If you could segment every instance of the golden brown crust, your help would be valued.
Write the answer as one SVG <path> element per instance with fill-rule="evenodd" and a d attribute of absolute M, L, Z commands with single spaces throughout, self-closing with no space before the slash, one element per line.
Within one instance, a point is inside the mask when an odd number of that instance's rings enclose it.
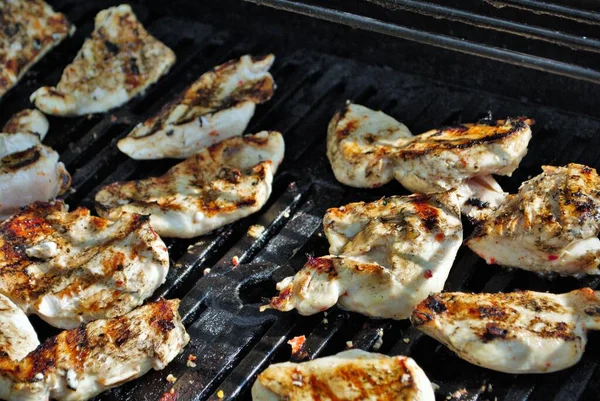
<path fill-rule="evenodd" d="M 511 293 L 485 294 L 443 293 L 430 296 L 414 308 L 411 318 L 412 323 L 417 327 L 432 324 L 433 320 L 440 318 L 447 322 L 456 321 L 482 320 L 487 322 L 484 326 L 476 328 L 477 334 L 484 343 L 494 340 L 505 340 L 513 338 L 513 330 L 516 326 L 521 315 L 516 308 L 521 308 L 536 313 L 546 313 L 567 314 L 571 313 L 563 305 L 550 299 L 528 291 L 520 291 Z M 571 341 L 577 337 L 573 323 L 545 321 L 538 317 L 529 321 L 526 327 L 518 327 L 534 333 L 538 337 L 549 339 L 553 338 Z M 583 289 L 584 292 L 591 289 Z"/>
<path fill-rule="evenodd" d="M 0 374 L 9 377 L 15 382 L 24 383 L 38 382 L 56 373 L 61 369 L 65 371 L 73 370 L 77 373 L 84 373 L 87 366 L 94 363 L 90 356 L 98 357 L 100 353 L 110 353 L 118 356 L 129 348 L 142 344 L 141 337 L 155 338 L 157 343 L 166 338 L 170 331 L 174 329 L 180 320 L 177 310 L 180 301 L 162 299 L 136 310 L 127 315 L 107 320 L 100 320 L 87 325 L 82 325 L 74 329 L 62 332 L 58 335 L 48 339 L 21 361 L 16 363 L 6 356 L 0 356 Z M 152 342 L 144 342 L 149 351 L 153 347 Z"/>
<path fill-rule="evenodd" d="M 474 123 L 469 123 L 452 126 L 448 126 L 433 130 L 414 137 L 407 145 L 398 149 L 397 153 L 397 157 L 404 159 L 409 159 L 424 156 L 432 152 L 436 152 L 455 149 L 464 149 L 482 145 L 487 145 L 498 142 L 501 142 L 513 136 L 518 135 L 525 129 L 529 129 L 529 125 L 535 124 L 533 120 L 525 117 L 520 117 L 516 119 L 512 119 Z"/>

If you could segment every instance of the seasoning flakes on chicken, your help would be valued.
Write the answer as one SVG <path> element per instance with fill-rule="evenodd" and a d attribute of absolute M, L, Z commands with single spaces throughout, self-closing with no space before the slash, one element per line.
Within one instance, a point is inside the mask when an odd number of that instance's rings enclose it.
<path fill-rule="evenodd" d="M 52 149 L 40 143 L 40 136 L 44 136 L 47 128 L 42 122 L 47 121 L 43 115 L 34 112 L 27 115 L 17 116 L 10 120 L 4 128 L 9 131 L 22 129 L 37 132 L 6 132 L 0 133 L 0 220 L 6 219 L 21 207 L 36 201 L 48 201 L 65 192 L 70 187 L 71 178 L 63 163 L 59 161 L 59 154 Z"/>
<path fill-rule="evenodd" d="M 0 355 L 5 355 L 9 358 L 16 361 L 22 359 L 39 345 L 39 341 L 35 331 L 24 312 L 7 297 L 0 295 Z"/>
<path fill-rule="evenodd" d="M 442 293 L 429 297 L 415 308 L 411 317 L 412 323 L 420 330 L 444 344 L 462 358 L 476 365 L 507 373 L 546 373 L 565 369 L 577 363 L 583 354 L 587 340 L 587 330 L 600 330 L 600 296 L 589 287 L 564 294 L 555 294 L 526 291 L 510 293 L 479 294 L 459 293 Z"/>
<path fill-rule="evenodd" d="M 17 83 L 28 70 L 47 53 L 75 31 L 62 13 L 56 13 L 48 4 L 41 0 L 0 0 L 0 52 L 0 98 Z"/>
<path fill-rule="evenodd" d="M 442 290 L 462 240 L 462 226 L 456 193 L 448 193 L 389 197 L 370 203 L 358 202 L 327 211 L 324 220 L 325 233 L 329 239 L 331 256 L 311 258 L 295 276 L 286 278 L 276 285 L 279 295 L 271 299 L 270 307 L 283 311 L 297 310 L 302 315 L 309 315 L 324 311 L 337 303 L 341 308 L 374 317 L 404 319 L 409 317 L 413 307 L 432 293 Z"/>
<path fill-rule="evenodd" d="M 9 298 L 28 314 L 36 314 L 51 325 L 62 328 L 73 328 L 81 323 L 101 318 L 121 316 L 143 303 L 165 279 L 168 270 L 169 260 L 166 246 L 150 226 L 148 217 L 135 214 L 123 214 L 116 223 L 90 215 L 89 210 L 80 208 L 68 214 L 66 204 L 60 201 L 50 203 L 37 202 L 26 207 L 0 225 L 0 292 Z"/>
<path fill-rule="evenodd" d="M 169 71 L 175 60 L 174 52 L 147 32 L 138 20 L 129 5 L 120 5 L 99 12 L 95 18 L 95 28 L 71 64 L 66 67 L 59 82 L 56 87 L 41 87 L 31 95 L 31 101 L 46 114 L 65 116 L 73 116 L 104 112 L 122 105 L 146 89 Z"/>
<path fill-rule="evenodd" d="M 129 135 L 117 142 L 120 150 L 135 159 L 187 158 L 204 148 L 231 137 L 242 135 L 254 113 L 256 105 L 267 101 L 272 97 L 275 87 L 274 79 L 269 72 L 275 58 L 272 54 L 263 57 L 243 56 L 239 59 L 229 61 L 202 75 L 198 80 L 188 87 L 182 95 L 167 105 L 153 117 L 135 127 Z"/>
<path fill-rule="evenodd" d="M 74 401 L 87 400 L 104 391 L 140 377 L 152 369 L 162 370 L 182 351 L 189 339 L 178 312 L 179 300 L 161 300 L 138 308 L 121 317 L 96 321 L 62 333 L 48 340 L 20 361 L 14 361 L 5 356 L 0 356 L 0 398 L 10 400 L 45 401 L 51 399 L 62 401 Z"/>
<path fill-rule="evenodd" d="M 472 235 L 467 241 L 468 246 L 488 263 L 520 268 L 541 273 L 558 273 L 562 275 L 600 274 L 600 241 L 597 237 L 600 232 L 600 178 L 595 169 L 580 164 L 570 164 L 564 167 L 542 166 L 543 173 L 523 183 L 516 195 L 510 195 L 508 199 L 484 221 L 479 224 Z"/>
<path fill-rule="evenodd" d="M 327 146 L 327 154 L 337 180 L 344 184 L 356 187 L 371 188 L 381 186 L 391 181 L 394 175 L 395 150 L 407 142 L 412 135 L 406 126 L 380 111 L 375 111 L 357 104 L 348 103 L 344 109 L 336 114 L 330 122 L 328 127 Z"/>
<path fill-rule="evenodd" d="M 433 386 L 426 375 L 413 359 L 403 356 L 388 356 L 355 349 L 341 352 L 333 356 L 318 358 L 308 362 L 300 363 L 285 362 L 271 365 L 259 375 L 252 389 L 252 401 L 276 401 L 343 400 L 352 401 L 375 400 L 414 401 L 435 401 Z"/>
<path fill-rule="evenodd" d="M 162 176 L 135 181 L 113 183 L 99 191 L 96 196 L 97 211 L 100 215 L 113 220 L 119 220 L 122 214 L 132 212 L 150 215 L 151 226 L 162 236 L 168 237 L 189 238 L 199 236 L 249 215 L 261 209 L 271 194 L 273 177 L 284 156 L 284 141 L 281 133 L 264 131 L 257 134 L 230 138 L 201 151 L 173 167 Z"/>

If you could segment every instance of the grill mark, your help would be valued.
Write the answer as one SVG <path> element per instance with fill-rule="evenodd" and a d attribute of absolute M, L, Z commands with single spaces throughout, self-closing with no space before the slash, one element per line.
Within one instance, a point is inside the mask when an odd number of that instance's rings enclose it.
<path fill-rule="evenodd" d="M 484 318 L 503 319 L 507 317 L 507 314 L 505 310 L 498 306 L 486 306 L 482 307 L 479 307 L 477 310 L 479 317 Z"/>
<path fill-rule="evenodd" d="M 78 328 L 67 331 L 64 337 L 69 350 L 74 351 L 70 354 L 71 358 L 71 364 L 77 372 L 82 372 L 86 360 L 89 354 L 90 347 L 89 344 L 86 326 L 82 324 Z"/>
<path fill-rule="evenodd" d="M 422 222 L 425 227 L 428 231 L 432 231 L 439 226 L 439 210 L 428 203 L 429 198 L 425 196 L 417 196 L 412 202 L 413 206 L 414 204 L 416 214 Z"/>
<path fill-rule="evenodd" d="M 118 54 L 120 50 L 120 47 L 116 44 L 106 39 L 104 39 L 103 42 L 104 45 L 107 50 L 114 55 Z M 104 35 L 100 35 L 98 36 L 102 36 Z"/>
<path fill-rule="evenodd" d="M 158 332 L 162 334 L 166 337 L 170 331 L 176 327 L 174 322 L 175 316 L 172 309 L 169 305 L 168 301 L 163 298 L 161 298 L 157 303 L 153 304 L 154 313 L 152 315 L 150 319 L 150 325 L 156 328 Z"/>
<path fill-rule="evenodd" d="M 338 274 L 335 267 L 333 260 L 328 258 L 314 258 L 309 255 L 308 260 L 304 266 L 306 268 L 314 270 L 317 272 L 326 274 L 330 277 L 337 277 Z"/>
<path fill-rule="evenodd" d="M 488 343 L 497 339 L 501 339 L 503 340 L 509 338 L 509 330 L 501 327 L 494 323 L 487 323 L 484 332 L 479 334 L 480 337 L 484 343 Z"/>
<path fill-rule="evenodd" d="M 41 157 L 41 150 L 39 146 L 34 146 L 34 147 L 27 149 L 23 151 L 14 153 L 5 157 L 1 159 L 2 166 L 0 168 L 0 172 L 5 173 L 11 173 L 16 171 L 22 168 L 35 164 Z"/>
<path fill-rule="evenodd" d="M 398 157 L 405 159 L 410 159 L 423 156 L 435 151 L 458 149 L 465 149 L 479 145 L 491 143 L 511 137 L 518 133 L 521 133 L 527 126 L 526 119 L 508 119 L 501 126 L 499 120 L 493 128 L 497 128 L 493 133 L 477 138 L 472 138 L 459 140 L 451 139 L 436 141 L 433 144 L 426 140 L 421 142 L 413 141 L 398 151 Z M 475 129 L 487 129 L 491 127 L 488 123 L 483 125 L 470 124 L 463 126 L 469 129 L 465 130 L 461 127 L 450 127 L 450 131 L 444 132 L 451 135 L 462 134 Z M 439 130 L 429 136 L 430 137 L 440 136 L 442 132 Z M 510 127 L 501 131 L 507 123 Z"/>

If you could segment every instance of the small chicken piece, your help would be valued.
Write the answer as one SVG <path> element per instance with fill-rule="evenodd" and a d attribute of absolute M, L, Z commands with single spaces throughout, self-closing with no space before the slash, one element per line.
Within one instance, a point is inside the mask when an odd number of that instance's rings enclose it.
<path fill-rule="evenodd" d="M 415 308 L 411 317 L 412 323 L 420 330 L 444 344 L 462 358 L 476 365 L 507 373 L 546 373 L 565 369 L 577 363 L 583 354 L 587 340 L 587 330 L 600 330 L 600 295 L 589 288 L 584 288 L 564 294 L 555 294 L 526 291 L 494 294 L 442 293 L 429 297 Z"/>
<path fill-rule="evenodd" d="M 70 25 L 63 13 L 56 13 L 48 4 L 41 0 L 0 0 L 0 52 L 0 99 L 14 86 L 30 68 L 48 52 L 60 43 L 69 35 L 74 32 L 74 27 Z"/>
<path fill-rule="evenodd" d="M 35 134 L 39 137 L 40 141 L 44 139 L 49 129 L 49 124 L 44 114 L 35 109 L 25 109 L 11 117 L 11 118 L 5 125 L 1 131 L 5 133 L 28 133 Z"/>
<path fill-rule="evenodd" d="M 337 303 L 341 308 L 374 317 L 404 319 L 409 317 L 413 307 L 433 292 L 438 292 L 442 290 L 462 240 L 462 226 L 456 193 L 437 194 L 388 197 L 371 203 L 358 202 L 335 209 L 329 209 L 324 219 L 324 228 L 330 243 L 330 252 L 334 255 L 310 259 L 295 276 L 286 278 L 276 285 L 279 295 L 271 299 L 270 306 L 281 311 L 289 311 L 295 308 L 302 315 L 309 315 L 324 311 Z"/>
<path fill-rule="evenodd" d="M 61 201 L 50 203 L 39 202 L 29 205 L 0 225 L 0 293 L 8 297 L 27 314 L 36 314 L 51 325 L 62 328 L 73 328 L 81 323 L 101 318 L 121 316 L 141 304 L 165 279 L 168 270 L 169 260 L 166 246 L 150 226 L 148 216 L 125 214 L 117 221 L 113 222 L 90 215 L 89 210 L 80 208 L 68 214 L 66 204 Z"/>
<path fill-rule="evenodd" d="M 600 274 L 600 241 L 597 237 L 600 232 L 600 178 L 595 169 L 580 164 L 570 164 L 564 167 L 542 166 L 543 173 L 523 183 L 516 195 L 510 195 L 506 201 L 475 229 L 467 244 L 473 251 L 486 260 L 488 264 L 497 264 L 514 267 L 541 273 L 557 273 L 565 275 Z"/>
<path fill-rule="evenodd" d="M 20 360 L 39 345 L 39 341 L 36 332 L 23 311 L 5 296 L 0 295 L 0 355 L 4 355 L 13 360 Z"/>
<path fill-rule="evenodd" d="M 256 105 L 267 101 L 272 97 L 275 87 L 274 79 L 268 71 L 276 58 L 272 54 L 263 57 L 243 56 L 237 60 L 231 60 L 202 75 L 199 79 L 187 88 L 182 95 L 167 105 L 154 116 L 134 128 L 128 137 L 122 139 L 117 143 L 120 150 L 135 159 L 187 158 L 204 148 L 231 137 L 242 135 L 254 113 Z"/>
<path fill-rule="evenodd" d="M 151 225 L 161 236 L 183 238 L 190 238 L 205 234 L 215 229 L 247 216 L 261 209 L 271 194 L 273 177 L 283 158 L 284 152 L 284 142 L 281 133 L 264 131 L 257 134 L 230 138 L 210 147 L 206 148 L 175 166 L 162 176 L 137 181 L 117 182 L 109 185 L 98 192 L 95 198 L 98 214 L 112 220 L 119 220 L 122 214 L 134 212 L 150 215 Z"/>
<path fill-rule="evenodd" d="M 378 400 L 411 401 L 435 401 L 433 386 L 426 375 L 413 359 L 403 356 L 390 356 L 354 349 L 341 352 L 333 356 L 325 357 L 302 363 L 285 362 L 272 365 L 260 374 L 252 388 L 252 401 L 272 401 L 345 400 L 349 401 Z"/>
<path fill-rule="evenodd" d="M 96 321 L 62 333 L 49 339 L 22 360 L 15 362 L 4 356 L 0 356 L 0 398 L 7 400 L 45 401 L 51 399 L 62 401 L 75 401 L 86 400 L 110 388 L 115 387 L 140 377 L 152 369 L 162 370 L 182 351 L 189 339 L 178 312 L 179 300 L 163 300 L 136 309 L 122 317 Z"/>
<path fill-rule="evenodd" d="M 36 134 L 28 133 L 0 133 L 0 220 L 5 219 L 17 211 L 21 207 L 36 201 L 48 201 L 65 192 L 70 186 L 71 178 L 63 163 L 58 161 L 59 157 L 54 150 L 40 143 L 40 139 Z"/>
<path fill-rule="evenodd" d="M 30 100 L 41 110 L 47 114 L 63 116 L 74 116 L 104 112 L 124 104 L 143 91 L 169 71 L 175 60 L 174 52 L 147 32 L 138 20 L 129 5 L 120 5 L 99 12 L 95 18 L 95 28 L 71 64 L 66 67 L 59 82 L 56 87 L 41 87 L 31 95 Z"/>
<path fill-rule="evenodd" d="M 328 127 L 327 146 L 327 155 L 337 180 L 344 184 L 361 188 L 371 188 L 381 186 L 391 181 L 394 177 L 395 150 L 407 142 L 412 135 L 406 126 L 380 111 L 375 111 L 357 104 L 348 103 L 344 109 L 336 114 L 330 122 Z"/>

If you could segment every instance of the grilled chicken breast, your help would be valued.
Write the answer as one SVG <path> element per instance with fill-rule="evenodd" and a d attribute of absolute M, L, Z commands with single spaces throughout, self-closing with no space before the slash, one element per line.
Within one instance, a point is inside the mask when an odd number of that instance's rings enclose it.
<path fill-rule="evenodd" d="M 527 152 L 527 147 L 531 137 L 530 120 L 524 118 L 493 121 L 487 120 L 473 124 L 464 124 L 432 130 L 412 138 L 408 143 L 397 150 L 394 176 L 403 186 L 412 191 L 427 193 L 444 191 L 457 188 L 467 180 L 474 177 L 488 176 L 493 174 L 510 176 Z"/>
<path fill-rule="evenodd" d="M 43 113 L 36 109 L 24 109 L 10 118 L 8 122 L 3 126 L 2 132 L 7 133 L 28 133 L 35 134 L 39 137 L 40 141 L 44 139 L 49 129 L 49 125 L 48 121 Z"/>
<path fill-rule="evenodd" d="M 41 0 L 0 0 L 0 57 L 0 98 L 17 83 L 29 69 L 48 52 L 74 31 L 74 27 L 71 26 L 63 14 L 54 12 L 48 4 Z"/>
<path fill-rule="evenodd" d="M 7 400 L 45 401 L 49 399 L 71 401 L 86 400 L 110 388 L 115 387 L 144 375 L 151 369 L 161 370 L 179 354 L 189 339 L 177 310 L 179 304 L 178 300 L 161 300 L 136 309 L 121 317 L 96 321 L 62 333 L 48 340 L 20 361 L 16 362 L 5 356 L 0 356 L 0 398 Z"/>
<path fill-rule="evenodd" d="M 476 219 L 500 204 L 506 195 L 490 174 L 511 175 L 527 152 L 527 147 L 531 138 L 530 119 L 523 118 L 494 121 L 484 120 L 474 124 L 463 124 L 436 129 L 413 137 L 405 126 L 387 115 L 355 104 L 348 104 L 345 109 L 334 116 L 328 127 L 327 154 L 337 180 L 353 187 L 371 188 L 386 184 L 394 178 L 410 191 L 424 193 L 435 193 L 458 189 L 464 213 Z"/>
<path fill-rule="evenodd" d="M 137 19 L 128 4 L 100 11 L 95 18 L 95 28 L 71 64 L 66 67 L 59 82 L 56 87 L 41 87 L 31 95 L 31 101 L 46 114 L 65 116 L 73 116 L 103 112 L 122 105 L 143 91 L 168 71 L 175 61 L 175 55 L 173 51 L 148 33 Z"/>
<path fill-rule="evenodd" d="M 36 332 L 23 311 L 5 296 L 0 295 L 0 355 L 4 355 L 13 360 L 20 360 L 39 345 L 39 341 Z"/>
<path fill-rule="evenodd" d="M 324 311 L 337 303 L 341 308 L 375 317 L 402 319 L 408 318 L 414 306 L 433 292 L 441 291 L 462 241 L 462 226 L 456 193 L 388 197 L 371 203 L 359 202 L 328 211 L 324 219 L 325 232 L 330 242 L 330 252 L 334 255 L 310 259 L 295 276 L 286 278 L 276 285 L 280 293 L 270 301 L 270 306 L 281 311 L 296 309 L 302 315 L 309 315 Z"/>
<path fill-rule="evenodd" d="M 256 104 L 264 103 L 272 97 L 275 87 L 274 79 L 268 71 L 275 59 L 273 55 L 258 57 L 245 55 L 238 59 L 229 61 L 204 74 L 186 89 L 182 95 L 167 105 L 154 116 L 135 127 L 129 135 L 118 142 L 118 149 L 135 159 L 187 158 L 204 148 L 231 137 L 241 135 L 246 128 L 254 112 Z"/>
<path fill-rule="evenodd" d="M 68 214 L 66 204 L 60 201 L 52 203 L 33 203 L 0 224 L 0 292 L 9 298 L 28 314 L 36 314 L 51 325 L 62 328 L 72 328 L 81 323 L 101 318 L 120 316 L 140 305 L 165 279 L 168 268 L 169 260 L 166 246 L 150 226 L 147 215 L 124 214 L 115 222 L 92 216 L 87 209 L 80 208 Z"/>
<path fill-rule="evenodd" d="M 285 362 L 272 365 L 260 374 L 252 388 L 252 401 L 300 401 L 329 399 L 330 400 L 361 400 L 434 401 L 435 397 L 431 383 L 423 371 L 412 358 L 401 356 L 388 356 L 355 349 L 341 352 L 333 356 L 325 357 L 302 363 Z"/>
<path fill-rule="evenodd" d="M 48 201 L 65 192 L 70 186 L 71 178 L 64 165 L 58 161 L 59 157 L 54 150 L 41 144 L 39 136 L 34 133 L 0 133 L 0 220 L 5 219 L 23 206 L 36 201 Z"/>
<path fill-rule="evenodd" d="M 270 196 L 273 177 L 284 156 L 284 142 L 281 133 L 264 131 L 254 135 L 230 138 L 210 147 L 206 148 L 175 166 L 162 176 L 136 181 L 112 183 L 96 194 L 97 211 L 100 215 L 113 220 L 119 220 L 122 214 L 131 212 L 149 214 L 152 226 L 161 236 L 184 238 L 190 238 L 202 235 L 260 210 Z"/>
<path fill-rule="evenodd" d="M 600 296 L 589 287 L 564 294 L 553 294 L 528 291 L 490 294 L 442 293 L 429 297 L 414 309 L 411 320 L 417 328 L 444 344 L 462 358 L 479 366 L 507 373 L 546 373 L 568 368 L 580 360 L 587 341 L 587 330 L 600 330 Z"/>
<path fill-rule="evenodd" d="M 597 237 L 600 232 L 600 178 L 595 169 L 577 164 L 570 164 L 564 167 L 542 166 L 543 173 L 523 183 L 516 195 L 512 195 L 484 221 L 477 226 L 467 244 L 473 251 L 486 260 L 488 264 L 498 264 L 543 273 L 553 272 L 565 275 L 600 274 L 600 241 Z"/>
<path fill-rule="evenodd" d="M 344 109 L 336 114 L 330 122 L 328 127 L 327 146 L 327 155 L 337 180 L 344 184 L 355 187 L 370 188 L 381 186 L 391 181 L 394 177 L 395 150 L 407 142 L 412 135 L 406 126 L 380 111 L 375 111 L 357 104 L 348 103 Z"/>

